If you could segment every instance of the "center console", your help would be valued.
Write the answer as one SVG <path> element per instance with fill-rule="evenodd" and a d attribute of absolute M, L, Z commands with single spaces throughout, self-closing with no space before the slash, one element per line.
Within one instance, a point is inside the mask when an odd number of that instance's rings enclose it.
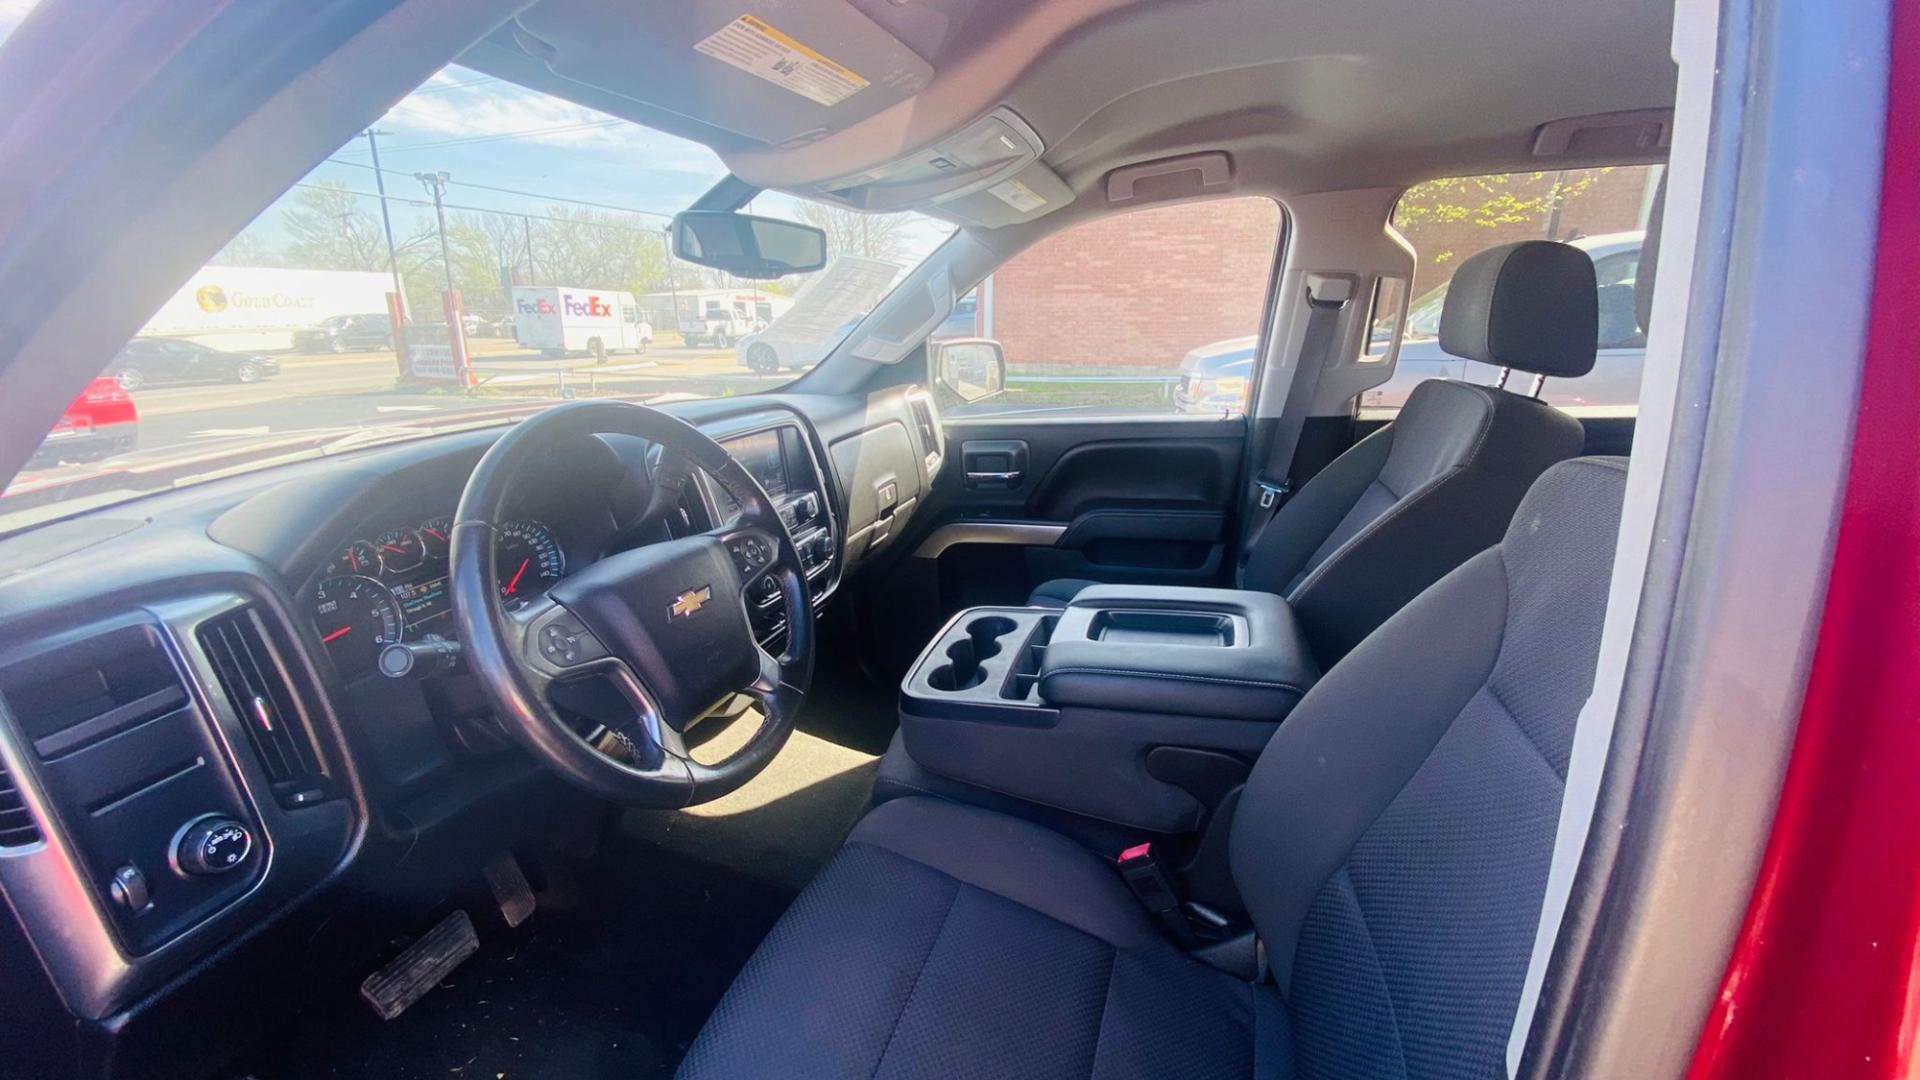
<path fill-rule="evenodd" d="M 974 608 L 956 615 L 929 644 L 901 684 L 901 739 L 920 768 L 965 784 L 1092 818 L 1158 833 L 1178 833 L 1194 830 L 1209 807 L 1207 793 L 1223 777 L 1240 777 L 1319 673 L 1289 606 L 1277 596 L 1261 592 L 1148 586 L 1094 586 L 1083 590 L 1063 612 L 1037 608 Z"/>

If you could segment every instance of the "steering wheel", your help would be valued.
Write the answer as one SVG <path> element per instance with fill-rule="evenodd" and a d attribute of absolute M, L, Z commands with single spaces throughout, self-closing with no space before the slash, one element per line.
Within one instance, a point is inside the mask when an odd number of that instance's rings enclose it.
<path fill-rule="evenodd" d="M 740 787 L 769 764 L 791 734 L 811 676 L 816 628 L 800 556 L 771 499 L 750 473 L 713 440 L 678 418 L 644 406 L 612 401 L 584 401 L 554 406 L 523 420 L 492 445 L 465 485 L 451 533 L 451 597 L 466 657 L 509 732 L 534 756 L 566 778 L 604 798 L 640 806 L 678 808 L 717 798 Z M 663 541 L 611 555 L 558 582 L 545 597 L 511 612 L 504 602 L 494 554 L 513 488 L 524 467 L 558 445 L 598 434 L 625 434 L 646 440 L 706 471 L 740 506 L 739 518 L 712 532 Z M 617 687 L 633 716 L 607 725 L 630 753 L 627 762 L 602 752 L 575 731 L 556 707 L 551 693 L 561 684 L 597 677 Z M 691 723 L 736 692 L 750 697 L 764 719 L 749 740 L 720 762 L 708 766 L 690 758 L 682 735 Z M 786 610 L 786 652 L 775 658 L 759 646 L 747 617 L 746 587 L 765 575 L 776 582 Z"/>

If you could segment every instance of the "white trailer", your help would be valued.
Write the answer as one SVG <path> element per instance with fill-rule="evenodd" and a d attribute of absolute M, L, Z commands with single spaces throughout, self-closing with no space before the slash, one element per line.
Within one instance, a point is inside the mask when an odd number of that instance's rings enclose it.
<path fill-rule="evenodd" d="M 392 278 L 387 273 L 273 268 L 207 267 L 194 274 L 156 313 L 140 332 L 140 336 L 184 338 L 224 351 L 253 352 L 292 349 L 296 332 L 317 329 L 328 318 L 345 315 L 383 315 L 388 311 L 387 296 L 392 290 Z"/>
<path fill-rule="evenodd" d="M 756 373 L 768 374 L 784 369 L 804 368 L 817 363 L 849 334 L 861 319 L 888 293 L 904 268 L 892 262 L 843 254 L 806 280 L 795 296 L 791 308 L 761 331 L 739 340 L 737 355 L 740 362 Z"/>
<path fill-rule="evenodd" d="M 633 295 L 625 291 L 561 286 L 517 286 L 512 289 L 515 339 L 522 345 L 554 356 L 583 353 L 599 357 L 616 352 L 642 352 L 652 340 L 652 331 Z"/>

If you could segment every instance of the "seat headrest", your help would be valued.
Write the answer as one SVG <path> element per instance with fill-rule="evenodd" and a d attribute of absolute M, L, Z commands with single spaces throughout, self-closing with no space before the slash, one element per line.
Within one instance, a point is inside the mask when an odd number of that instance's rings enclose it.
<path fill-rule="evenodd" d="M 1634 284 L 1634 297 L 1637 322 L 1643 336 L 1649 332 L 1656 277 L 1658 272 L 1658 253 L 1663 230 L 1664 206 L 1667 188 L 1667 173 L 1663 170 L 1651 203 L 1640 255 L 1637 265 Z"/>
<path fill-rule="evenodd" d="M 1578 377 L 1591 371 L 1596 356 L 1598 323 L 1596 274 L 1588 254 L 1566 244 L 1547 241 L 1524 241 L 1492 248 L 1467 259 L 1451 279 L 1440 322 L 1440 348 L 1454 356 L 1552 377 Z"/>

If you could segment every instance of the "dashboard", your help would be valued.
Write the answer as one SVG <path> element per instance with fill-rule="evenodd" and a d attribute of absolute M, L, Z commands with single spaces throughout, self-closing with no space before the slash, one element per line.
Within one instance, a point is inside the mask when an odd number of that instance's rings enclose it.
<path fill-rule="evenodd" d="M 12 918 L 0 917 L 0 952 L 42 972 L 60 1007 L 121 1049 L 225 1019 L 196 1009 L 258 986 L 262 962 L 277 970 L 301 955 L 356 955 L 378 949 L 365 920 L 337 916 L 378 896 L 386 921 L 433 904 L 537 820 L 585 799 L 523 754 L 498 725 L 476 679 L 458 666 L 423 676 L 384 675 L 377 660 L 388 645 L 457 637 L 448 590 L 449 521 L 467 479 L 500 428 L 446 434 L 210 480 L 0 539 L 0 881 Z M 897 388 L 862 397 L 770 396 L 678 403 L 668 409 L 721 443 L 769 492 L 802 555 L 811 602 L 824 610 L 844 580 L 882 552 L 928 490 L 941 447 L 931 416 Z M 739 508 L 702 473 L 663 522 L 641 523 L 651 492 L 652 447 L 632 437 L 602 435 L 557 447 L 518 478 L 495 562 L 503 598 L 529 600 L 614 551 L 723 527 Z M 783 607 L 762 582 L 748 581 L 748 618 L 765 648 L 782 647 Z M 23 951 L 4 953 L 12 929 Z"/>

